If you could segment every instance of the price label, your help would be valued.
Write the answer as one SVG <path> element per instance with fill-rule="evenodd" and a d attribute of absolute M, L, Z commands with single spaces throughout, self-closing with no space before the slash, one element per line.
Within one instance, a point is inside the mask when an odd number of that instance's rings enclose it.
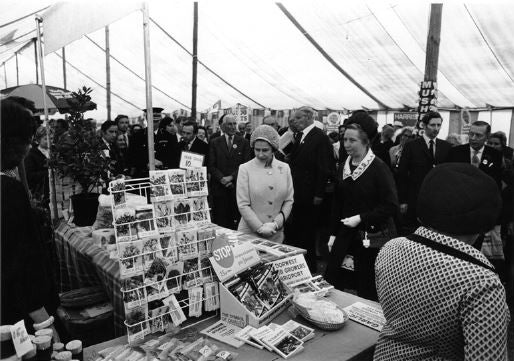
<path fill-rule="evenodd" d="M 181 157 L 179 167 L 182 168 L 193 168 L 202 167 L 203 165 L 204 159 L 204 155 L 198 154 L 193 152 L 183 151 L 182 150 Z"/>
<path fill-rule="evenodd" d="M 29 352 L 33 349 L 32 343 L 27 332 L 24 324 L 24 320 L 22 320 L 17 323 L 11 327 L 11 333 L 12 339 L 16 352 L 17 356 L 20 358 Z"/>

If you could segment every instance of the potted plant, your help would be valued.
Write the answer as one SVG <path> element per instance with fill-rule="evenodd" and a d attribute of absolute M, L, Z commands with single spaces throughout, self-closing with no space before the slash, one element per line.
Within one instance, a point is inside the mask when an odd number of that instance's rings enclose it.
<path fill-rule="evenodd" d="M 96 105 L 91 100 L 91 88 L 84 87 L 73 93 L 74 98 L 68 102 L 70 106 L 68 119 L 69 129 L 55 141 L 51 148 L 50 166 L 56 170 L 57 175 L 62 178 L 68 177 L 81 186 L 81 193 L 71 196 L 74 213 L 74 223 L 79 226 L 88 226 L 93 224 L 95 220 L 98 206 L 98 193 L 93 193 L 99 186 L 103 186 L 108 181 L 107 177 L 108 171 L 113 167 L 113 161 L 103 155 L 101 137 L 97 134 L 96 124 L 90 119 L 84 119 L 84 113 L 88 110 L 95 109 Z"/>

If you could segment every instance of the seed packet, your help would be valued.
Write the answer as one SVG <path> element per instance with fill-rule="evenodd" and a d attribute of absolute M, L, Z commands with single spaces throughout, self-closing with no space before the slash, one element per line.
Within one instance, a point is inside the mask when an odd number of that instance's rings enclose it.
<path fill-rule="evenodd" d="M 161 258 L 156 258 L 148 269 L 144 275 L 144 282 L 146 286 L 146 292 L 148 301 L 152 301 L 158 299 L 166 297 L 169 293 L 166 285 L 167 265 L 166 261 Z"/>
<path fill-rule="evenodd" d="M 315 330 L 311 328 L 301 324 L 293 320 L 289 320 L 284 324 L 280 326 L 298 339 L 304 342 L 305 342 L 311 339 L 315 336 L 314 331 Z"/>
<path fill-rule="evenodd" d="M 178 251 L 175 239 L 175 233 L 169 233 L 165 234 L 161 234 L 159 239 L 163 256 L 169 263 L 173 263 L 178 261 Z"/>
<path fill-rule="evenodd" d="M 202 283 L 208 282 L 212 282 L 213 280 L 213 271 L 211 263 L 208 256 L 202 256 L 204 257 L 199 257 L 199 261 L 200 263 L 199 267 L 200 273 L 202 279 Z"/>
<path fill-rule="evenodd" d="M 151 186 L 151 198 L 152 202 L 157 202 L 171 199 L 171 191 L 168 183 L 167 172 L 160 170 L 151 171 L 149 173 L 149 178 Z"/>
<path fill-rule="evenodd" d="M 118 242 L 123 242 L 132 240 L 137 238 L 137 230 L 134 222 L 136 220 L 135 215 L 135 209 L 126 207 L 124 208 L 114 209 L 114 221 L 115 225 L 116 237 Z"/>
<path fill-rule="evenodd" d="M 189 317 L 200 317 L 202 314 L 202 307 L 203 291 L 203 287 L 194 287 L 188 290 L 189 302 Z"/>
<path fill-rule="evenodd" d="M 204 284 L 205 306 L 205 311 L 213 311 L 217 309 L 219 309 L 220 305 L 219 300 L 219 283 L 217 282 L 208 282 Z"/>
<path fill-rule="evenodd" d="M 174 207 L 173 226 L 177 228 L 186 226 L 191 220 L 191 207 L 189 199 L 179 199 L 174 201 L 173 205 Z"/>
<path fill-rule="evenodd" d="M 136 275 L 129 278 L 123 280 L 122 284 L 123 284 L 122 288 L 123 300 L 124 304 L 125 312 L 146 302 L 146 297 L 144 284 L 143 279 L 143 274 L 139 275 Z"/>
<path fill-rule="evenodd" d="M 192 228 L 181 230 L 176 232 L 178 251 L 179 259 L 182 260 L 198 257 L 197 230 Z"/>
<path fill-rule="evenodd" d="M 173 201 L 162 201 L 160 202 L 155 202 L 153 203 L 156 222 L 157 228 L 160 233 L 164 233 L 172 231 L 172 218 L 174 210 L 173 209 Z"/>
<path fill-rule="evenodd" d="M 209 208 L 207 200 L 207 197 L 201 197 L 197 198 L 190 198 L 191 214 L 191 221 L 197 223 L 206 223 L 210 222 L 210 217 Z"/>
<path fill-rule="evenodd" d="M 253 313 L 256 317 L 260 317 L 269 310 L 265 305 L 260 299 L 255 291 L 250 285 L 247 281 L 242 281 L 229 288 L 230 290 L 240 301 L 247 309 L 249 311 Z"/>
<path fill-rule="evenodd" d="M 273 266 L 272 264 L 265 264 L 265 265 L 256 269 L 255 270 L 250 278 L 254 286 L 257 291 L 259 297 L 268 308 L 272 308 L 284 298 L 277 286 L 272 274 Z"/>
<path fill-rule="evenodd" d="M 143 305 L 134 308 L 127 313 L 126 314 L 126 322 L 128 333 L 128 338 L 129 344 L 139 339 L 143 339 L 149 331 L 147 325 L 146 321 L 147 309 L 148 311 L 147 304 L 141 304 Z"/>
<path fill-rule="evenodd" d="M 271 347 L 267 343 L 263 342 L 264 337 L 271 334 L 274 331 L 268 326 L 263 326 L 261 327 L 253 330 L 249 330 L 248 333 L 252 340 L 253 340 L 262 346 L 270 351 L 273 351 Z"/>
<path fill-rule="evenodd" d="M 159 302 L 159 306 L 155 308 L 149 310 L 149 315 L 148 313 L 149 318 L 148 323 L 150 328 L 150 332 L 154 333 L 164 331 L 164 324 L 163 315 L 169 313 L 169 305 L 160 305 L 163 303 Z"/>
<path fill-rule="evenodd" d="M 186 320 L 186 317 L 176 298 L 174 294 L 172 294 L 162 301 L 169 306 L 170 315 L 172 320 L 172 321 L 175 326 L 178 326 Z"/>
<path fill-rule="evenodd" d="M 151 265 L 155 258 L 162 258 L 163 256 L 159 239 L 159 237 L 149 237 L 141 240 L 143 244 L 143 249 L 142 249 L 144 264 L 144 269 L 148 269 Z"/>
<path fill-rule="evenodd" d="M 188 168 L 185 172 L 185 180 L 187 196 L 190 197 L 204 196 L 208 195 L 207 182 L 207 171 L 206 167 L 198 167 L 196 168 Z"/>
<path fill-rule="evenodd" d="M 185 171 L 181 169 L 171 169 L 166 171 L 171 192 L 173 199 L 182 198 L 187 195 L 186 191 L 185 182 Z"/>
<path fill-rule="evenodd" d="M 183 282 L 183 289 L 189 289 L 201 284 L 200 274 L 198 269 L 199 265 L 198 262 L 198 258 L 193 258 L 191 259 L 184 260 L 184 267 L 182 280 Z"/>
<path fill-rule="evenodd" d="M 203 228 L 204 227 L 198 228 L 197 238 L 198 242 L 198 251 L 200 255 L 210 255 L 212 252 L 212 245 L 214 238 L 215 240 L 216 234 L 215 229 L 210 226 Z"/>
<path fill-rule="evenodd" d="M 179 293 L 182 289 L 182 278 L 181 276 L 183 272 L 184 266 L 184 262 L 180 261 L 167 266 L 166 285 L 169 293 Z"/>
<path fill-rule="evenodd" d="M 118 251 L 120 262 L 120 278 L 126 278 L 130 277 L 139 273 L 143 270 L 142 249 L 142 245 L 141 241 L 133 241 L 129 242 L 118 243 Z"/>
<path fill-rule="evenodd" d="M 271 347 L 273 351 L 280 355 L 280 356 L 284 358 L 288 358 L 299 352 L 303 349 L 303 342 L 282 328 L 279 327 L 273 331 L 262 338 L 262 341 Z"/>
<path fill-rule="evenodd" d="M 320 275 L 313 277 L 310 281 L 317 287 L 322 290 L 329 290 L 334 289 L 334 286 L 329 283 Z"/>
<path fill-rule="evenodd" d="M 153 212 L 153 205 L 147 205 L 145 206 L 141 206 L 137 207 L 135 212 L 137 233 L 139 238 L 142 238 L 152 236 L 157 236 L 159 232 L 156 227 Z"/>
<path fill-rule="evenodd" d="M 123 178 L 119 178 L 121 179 L 117 179 L 110 182 L 111 192 L 113 198 L 113 202 L 114 208 L 126 207 L 125 183 L 125 179 Z"/>
<path fill-rule="evenodd" d="M 265 347 L 259 343 L 254 341 L 249 333 L 256 332 L 256 330 L 253 326 L 249 325 L 247 325 L 247 326 L 239 331 L 235 334 L 235 338 L 236 338 L 250 345 L 259 349 L 263 349 Z"/>
<path fill-rule="evenodd" d="M 304 281 L 306 282 L 301 282 L 292 286 L 291 286 L 294 290 L 298 290 L 301 293 L 316 292 L 320 290 L 310 281 Z"/>

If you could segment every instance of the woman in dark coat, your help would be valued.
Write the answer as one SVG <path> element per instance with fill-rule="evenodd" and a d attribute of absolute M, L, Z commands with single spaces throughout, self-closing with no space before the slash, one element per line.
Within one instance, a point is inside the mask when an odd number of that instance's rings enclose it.
<path fill-rule="evenodd" d="M 13 171 L 23 160 L 29 151 L 33 132 L 33 120 L 31 112 L 24 107 L 6 98 L 0 102 L 2 118 L 1 127 L 1 239 L 1 282 L 2 286 L 1 301 L 0 324 L 4 325 L 13 324 L 24 319 L 27 330 L 31 332 L 33 323 L 39 323 L 49 319 L 50 310 L 46 307 L 54 302 L 56 295 L 52 293 L 51 277 L 44 258 L 45 253 L 40 239 L 36 220 L 33 215 L 28 197 L 23 186 L 13 175 Z M 58 335 L 54 328 L 54 339 L 59 340 Z"/>
<path fill-rule="evenodd" d="M 360 112 L 349 120 L 344 137 L 344 146 L 349 155 L 344 165 L 342 176 L 338 181 L 334 198 L 331 227 L 331 236 L 328 245 L 330 251 L 326 273 L 326 280 L 339 289 L 356 287 L 359 296 L 370 299 L 377 299 L 374 277 L 374 264 L 379 248 L 368 248 L 363 245 L 363 238 L 360 231 L 373 232 L 383 229 L 387 225 L 391 228 L 392 218 L 398 207 L 398 200 L 393 178 L 389 167 L 381 160 L 372 153 L 369 140 L 376 136 L 377 128 L 375 121 L 367 114 Z M 352 259 L 348 255 L 353 256 L 354 275 L 350 276 L 348 272 L 341 271 L 341 265 L 344 260 L 348 268 L 352 269 Z"/>

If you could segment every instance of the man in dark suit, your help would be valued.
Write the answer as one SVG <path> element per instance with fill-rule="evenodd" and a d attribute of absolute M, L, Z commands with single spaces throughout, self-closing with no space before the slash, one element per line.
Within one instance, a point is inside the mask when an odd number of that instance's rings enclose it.
<path fill-rule="evenodd" d="M 182 140 L 180 146 L 181 151 L 186 151 L 195 153 L 200 154 L 204 156 L 204 160 L 203 165 L 209 164 L 207 162 L 209 151 L 209 145 L 205 142 L 197 138 L 198 128 L 197 122 L 189 121 L 184 123 L 182 127 Z"/>
<path fill-rule="evenodd" d="M 222 125 L 224 120 L 227 115 L 228 114 L 225 114 L 221 116 L 218 122 L 218 130 L 210 135 L 209 140 L 212 140 L 223 135 L 223 127 Z"/>
<path fill-rule="evenodd" d="M 449 162 L 460 162 L 469 163 L 477 167 L 495 180 L 500 190 L 501 190 L 502 161 L 502 156 L 500 152 L 493 148 L 485 144 L 491 132 L 491 128 L 489 124 L 483 121 L 476 121 L 471 124 L 469 135 L 469 143 L 458 146 L 451 149 L 448 159 Z"/>
<path fill-rule="evenodd" d="M 225 115 L 223 118 L 223 135 L 211 140 L 209 147 L 208 168 L 211 178 L 213 206 L 213 222 L 225 228 L 236 229 L 240 218 L 236 198 L 236 184 L 239 165 L 244 163 L 251 159 L 250 148 L 249 142 L 236 134 L 236 121 L 233 115 Z"/>
<path fill-rule="evenodd" d="M 331 169 L 330 165 L 333 160 L 333 148 L 326 134 L 314 125 L 314 110 L 309 107 L 300 107 L 290 121 L 291 128 L 295 130 L 293 143 L 290 150 L 289 161 L 292 175 L 294 190 L 294 202 L 292 210 L 292 222 L 287 226 L 286 235 L 286 243 L 306 249 L 307 253 L 305 257 L 311 272 L 316 272 L 316 251 L 315 247 L 317 214 L 322 203 Z"/>
<path fill-rule="evenodd" d="M 418 223 L 416 215 L 416 203 L 420 187 L 425 177 L 432 168 L 445 161 L 451 148 L 451 144 L 443 140 L 437 139 L 442 123 L 442 118 L 440 114 L 436 112 L 429 112 L 422 117 L 421 124 L 423 128 L 423 135 L 405 145 L 398 166 L 398 192 L 400 204 L 400 212 L 405 216 L 403 224 L 407 229 L 416 227 Z"/>

